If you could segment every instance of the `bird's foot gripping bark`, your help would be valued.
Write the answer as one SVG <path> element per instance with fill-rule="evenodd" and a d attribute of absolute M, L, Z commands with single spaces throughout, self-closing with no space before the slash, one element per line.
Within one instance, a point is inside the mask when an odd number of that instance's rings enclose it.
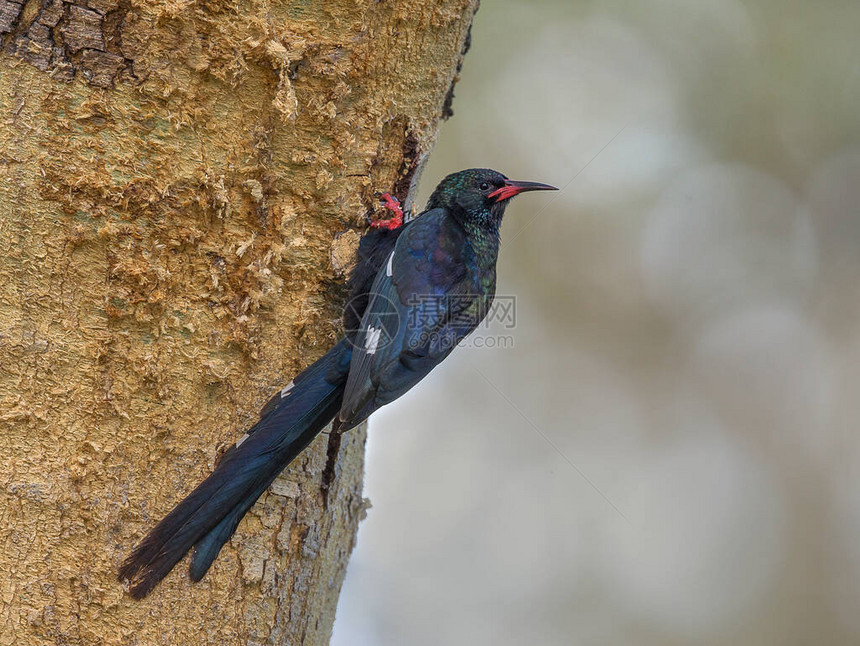
<path fill-rule="evenodd" d="M 404 216 L 399 200 L 388 193 L 383 193 L 380 198 L 383 204 L 388 210 L 392 211 L 394 215 L 387 219 L 372 220 L 370 224 L 371 228 L 378 228 L 390 230 L 396 229 L 402 226 L 404 221 Z"/>

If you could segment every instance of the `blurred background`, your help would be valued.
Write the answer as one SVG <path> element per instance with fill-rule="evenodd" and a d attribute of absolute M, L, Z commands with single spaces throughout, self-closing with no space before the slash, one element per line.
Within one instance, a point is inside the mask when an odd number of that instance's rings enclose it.
<path fill-rule="evenodd" d="M 365 494 L 374 504 L 360 529 L 335 623 L 334 646 L 589 645 L 860 644 L 860 162 L 860 4 L 855 0 L 667 0 L 533 1 L 493 0 L 479 10 L 454 107 L 422 180 L 421 205 L 441 176 L 461 168 L 490 165 L 511 177 L 554 183 L 562 192 L 520 196 L 507 211 L 497 292 L 516 297 L 516 328 L 495 323 L 477 333 L 491 341 L 458 350 L 415 389 L 371 418 Z"/>

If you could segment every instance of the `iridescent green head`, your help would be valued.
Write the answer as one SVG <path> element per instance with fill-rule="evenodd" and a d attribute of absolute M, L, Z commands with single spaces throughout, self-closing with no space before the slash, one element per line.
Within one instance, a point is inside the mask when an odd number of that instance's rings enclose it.
<path fill-rule="evenodd" d="M 461 171 L 447 176 L 438 185 L 429 199 L 427 208 L 446 208 L 469 228 L 475 226 L 498 229 L 505 209 L 510 199 L 521 192 L 537 190 L 558 190 L 554 187 L 543 183 L 510 180 L 502 174 L 490 169 L 475 168 Z"/>

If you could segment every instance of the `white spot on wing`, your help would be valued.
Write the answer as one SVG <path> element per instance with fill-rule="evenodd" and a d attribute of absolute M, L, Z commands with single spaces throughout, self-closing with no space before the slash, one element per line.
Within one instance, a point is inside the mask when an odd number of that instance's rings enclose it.
<path fill-rule="evenodd" d="M 369 327 L 365 340 L 365 349 L 368 354 L 375 354 L 380 338 L 382 328 L 375 329 L 377 328 Z"/>
<path fill-rule="evenodd" d="M 393 270 L 393 257 L 394 253 L 393 250 L 389 257 L 386 268 L 386 275 L 390 277 L 392 276 Z"/>
<path fill-rule="evenodd" d="M 246 433 L 235 443 L 235 447 L 239 447 L 249 436 L 250 435 Z"/>
<path fill-rule="evenodd" d="M 280 394 L 281 398 L 282 398 L 286 397 L 293 388 L 294 386 L 294 382 L 292 381 L 284 387 L 280 392 Z"/>

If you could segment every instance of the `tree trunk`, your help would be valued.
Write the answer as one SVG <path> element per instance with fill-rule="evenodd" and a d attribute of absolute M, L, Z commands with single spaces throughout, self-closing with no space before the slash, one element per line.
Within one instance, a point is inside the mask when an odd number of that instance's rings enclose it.
<path fill-rule="evenodd" d="M 337 598 L 365 503 L 361 494 L 364 430 L 352 431 L 339 446 L 324 434 L 279 478 L 248 515 L 205 579 L 193 586 L 181 564 L 146 600 L 134 602 L 116 580 L 117 565 L 139 539 L 211 470 L 219 452 L 238 438 L 270 395 L 337 340 L 343 277 L 361 228 L 383 190 L 407 199 L 448 104 L 476 0 L 344 0 L 291 2 L 204 0 L 0 0 L 0 529 L 0 644 L 327 644 Z M 326 498 L 322 485 L 324 472 L 335 474 Z"/>

